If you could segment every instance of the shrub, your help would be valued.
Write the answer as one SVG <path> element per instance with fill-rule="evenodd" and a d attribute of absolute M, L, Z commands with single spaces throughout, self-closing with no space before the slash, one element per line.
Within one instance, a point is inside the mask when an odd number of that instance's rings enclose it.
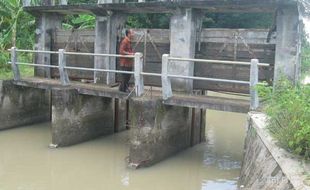
<path fill-rule="evenodd" d="M 275 90 L 270 90 L 273 88 L 269 87 L 259 88 L 263 95 L 267 100 L 264 109 L 269 117 L 268 129 L 272 134 L 278 141 L 279 145 L 291 152 L 295 153 L 302 156 L 308 160 L 310 157 L 310 86 L 304 85 L 298 85 L 294 86 L 288 80 L 282 80 L 277 83 Z"/>

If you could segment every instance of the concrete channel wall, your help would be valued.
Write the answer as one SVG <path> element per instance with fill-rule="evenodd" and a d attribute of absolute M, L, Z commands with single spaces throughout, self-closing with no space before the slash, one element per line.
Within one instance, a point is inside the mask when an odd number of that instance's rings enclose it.
<path fill-rule="evenodd" d="M 99 137 L 99 136 L 113 134 L 114 132 L 114 125 L 115 121 L 114 114 L 114 99 L 112 98 L 99 97 L 86 95 L 80 95 L 76 89 L 69 89 L 56 89 L 52 91 L 52 143 L 56 146 L 66 146 L 75 144 Z"/>
<path fill-rule="evenodd" d="M 35 89 L 27 87 L 18 86 L 14 85 L 12 81 L 8 80 L 3 80 L 5 81 L 0 81 L 0 129 L 7 129 L 26 125 L 41 122 L 50 121 L 50 112 L 49 99 L 50 95 L 49 91 L 47 91 L 40 89 Z"/>
<path fill-rule="evenodd" d="M 52 124 L 51 131 L 52 140 L 51 147 L 61 147 L 73 145 L 105 135 L 109 135 L 124 130 L 130 127 L 129 165 L 134 168 L 137 168 L 150 166 L 191 146 L 198 144 L 204 141 L 205 125 L 205 110 L 193 108 L 178 106 L 165 105 L 160 97 L 135 97 L 128 99 L 119 99 L 97 95 L 90 95 L 81 93 L 78 88 L 71 86 L 59 86 L 49 87 L 44 85 L 32 87 L 20 86 L 22 84 L 15 81 L 1 81 L 0 86 L 0 107 L 0 129 L 4 129 L 26 125 L 46 121 L 50 121 L 50 115 Z"/>
<path fill-rule="evenodd" d="M 306 190 L 310 189 L 310 186 L 307 186 L 307 176 L 302 162 L 288 152 L 277 146 L 275 141 L 266 129 L 266 116 L 261 113 L 249 113 L 248 128 L 245 146 L 245 151 L 239 184 L 241 190 L 288 190 L 292 189 L 299 190 Z"/>
<path fill-rule="evenodd" d="M 198 144 L 204 140 L 201 136 L 200 132 L 204 132 L 204 124 L 200 121 L 205 118 L 201 115 L 206 113 L 205 112 L 195 111 L 190 108 L 185 107 L 171 106 L 164 105 L 160 99 L 142 98 L 133 98 L 130 103 L 130 117 L 132 126 L 130 134 L 129 166 L 133 168 L 138 168 L 152 165 L 178 152 L 196 144 Z M 196 124 L 192 121 L 196 117 Z M 197 112 L 194 115 L 193 112 Z"/>

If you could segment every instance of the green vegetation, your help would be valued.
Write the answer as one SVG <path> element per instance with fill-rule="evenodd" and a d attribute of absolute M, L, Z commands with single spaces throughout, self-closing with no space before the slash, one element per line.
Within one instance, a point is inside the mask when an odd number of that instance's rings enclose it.
<path fill-rule="evenodd" d="M 306 85 L 294 85 L 284 79 L 279 81 L 275 89 L 273 91 L 272 87 L 265 87 L 259 88 L 261 96 L 267 100 L 265 103 L 264 110 L 269 117 L 269 121 L 268 128 L 270 131 L 278 141 L 279 145 L 291 152 L 295 153 L 302 156 L 306 159 L 310 159 L 310 86 Z"/>
<path fill-rule="evenodd" d="M 35 27 L 34 22 L 34 18 L 30 15 L 24 12 L 21 5 L 21 0 L 0 0 L 0 28 L 2 29 L 0 32 L 0 78 L 3 79 L 8 78 L 12 78 L 12 73 L 11 75 L 10 67 L 7 63 L 9 60 L 9 52 L 6 50 L 14 46 L 21 48 L 29 48 L 31 49 L 34 43 L 34 33 Z M 20 69 L 22 73 L 27 76 L 33 73 L 33 68 L 24 68 L 24 67 Z M 19 60 L 24 61 L 29 59 L 29 55 L 20 55 Z"/>
<path fill-rule="evenodd" d="M 302 68 L 302 73 L 303 77 L 305 76 L 309 76 L 310 74 L 310 43 L 306 41 L 306 36 L 304 36 L 303 40 L 302 57 L 302 65 L 301 70 Z"/>

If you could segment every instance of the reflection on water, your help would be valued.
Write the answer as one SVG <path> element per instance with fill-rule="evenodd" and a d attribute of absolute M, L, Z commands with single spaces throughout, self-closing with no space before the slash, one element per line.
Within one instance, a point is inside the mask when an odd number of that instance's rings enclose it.
<path fill-rule="evenodd" d="M 208 111 L 207 116 L 207 120 L 208 126 L 206 130 L 208 142 L 189 149 L 150 168 L 135 170 L 131 170 L 126 168 L 125 158 L 128 154 L 128 132 L 124 132 L 67 148 L 53 149 L 46 148 L 50 141 L 50 124 L 41 124 L 15 129 L 0 132 L 0 190 L 66 190 L 70 189 L 81 190 L 91 189 L 92 190 L 102 189 L 109 190 L 166 190 L 230 190 L 237 189 L 237 182 L 240 170 L 244 135 L 245 135 L 245 115 L 212 111 Z"/>

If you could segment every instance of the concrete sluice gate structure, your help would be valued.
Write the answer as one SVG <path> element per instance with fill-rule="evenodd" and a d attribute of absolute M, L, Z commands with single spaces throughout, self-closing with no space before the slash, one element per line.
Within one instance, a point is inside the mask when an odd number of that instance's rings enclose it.
<path fill-rule="evenodd" d="M 244 0 L 228 1 L 224 0 L 186 1 L 162 1 L 121 3 L 114 1 L 100 1 L 93 5 L 71 5 L 66 1 L 60 1 L 60 5 L 52 1 L 44 1 L 38 6 L 33 5 L 30 1 L 24 0 L 24 10 L 36 16 L 36 42 L 35 49 L 41 51 L 57 51 L 61 49 L 72 52 L 86 52 L 110 54 L 116 54 L 119 42 L 127 15 L 134 13 L 171 13 L 170 30 L 145 30 L 137 29 L 135 33 L 144 35 L 136 36 L 135 43 L 145 39 L 144 45 L 137 46 L 137 51 L 145 53 L 144 72 L 161 73 L 162 65 L 161 54 L 169 53 L 172 57 L 243 61 L 258 59 L 269 66 L 259 68 L 259 80 L 271 83 L 279 79 L 282 74 L 295 81 L 299 78 L 300 62 L 300 34 L 302 25 L 300 20 L 298 5 L 295 1 L 261 0 Z M 73 80 L 64 86 L 57 78 L 63 73 L 54 68 L 44 67 L 35 67 L 35 77 L 18 79 L 1 82 L 0 95 L 0 129 L 7 129 L 37 122 L 52 121 L 52 146 L 59 147 L 73 145 L 99 136 L 111 134 L 131 128 L 130 137 L 129 165 L 135 168 L 152 165 L 179 151 L 204 141 L 205 111 L 207 109 L 247 113 L 250 106 L 249 100 L 210 96 L 206 92 L 210 91 L 249 94 L 250 89 L 248 85 L 223 82 L 180 79 L 171 79 L 173 97 L 163 100 L 161 93 L 162 80 L 157 76 L 144 76 L 145 93 L 141 96 L 119 92 L 117 87 L 112 87 L 119 79 L 115 73 L 111 73 L 75 70 L 68 70 L 68 79 Z M 203 15 L 207 12 L 242 12 L 275 13 L 276 37 L 267 42 L 268 30 L 257 30 L 201 29 Z M 249 80 L 250 70 L 249 65 L 238 65 L 194 62 L 190 60 L 184 61 L 172 60 L 167 69 L 170 74 L 236 80 Z M 67 55 L 66 62 L 69 67 L 79 66 L 98 69 L 118 70 L 117 58 L 111 57 Z M 66 14 L 82 14 L 92 14 L 96 16 L 95 31 L 65 31 L 61 29 L 62 19 Z M 35 63 L 48 66 L 57 66 L 60 58 L 57 54 L 42 52 L 35 52 Z M 74 80 L 94 80 L 94 83 L 82 83 Z M 149 90 L 148 86 L 155 86 L 154 90 Z"/>

